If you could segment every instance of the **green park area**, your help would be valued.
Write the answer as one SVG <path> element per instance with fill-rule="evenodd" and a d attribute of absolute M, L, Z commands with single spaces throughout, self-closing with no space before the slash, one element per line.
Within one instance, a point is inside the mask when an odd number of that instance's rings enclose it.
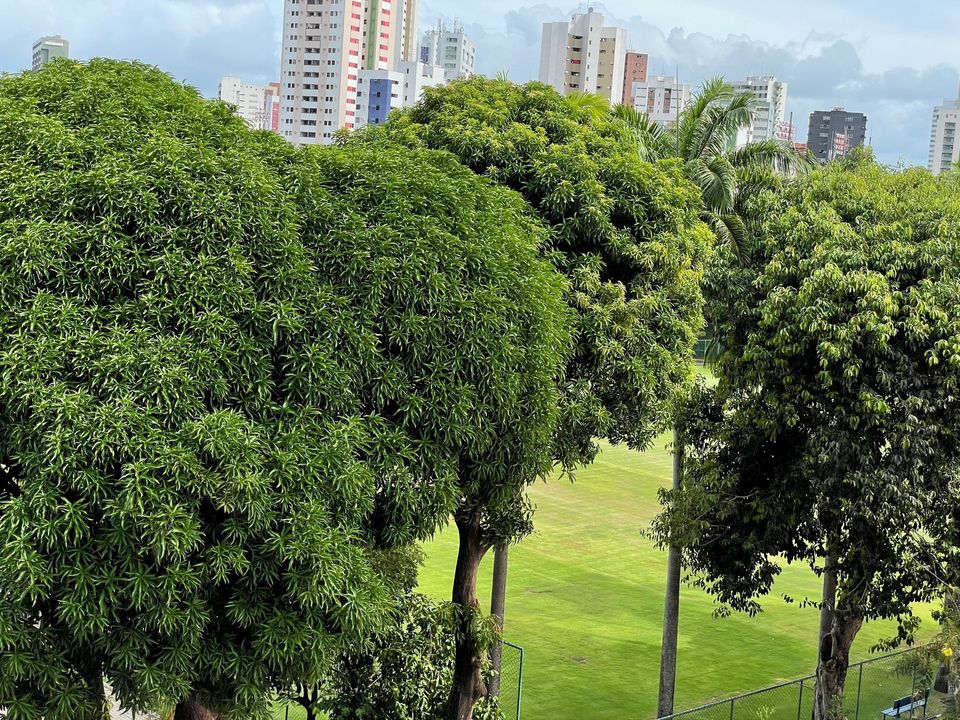
<path fill-rule="evenodd" d="M 579 473 L 575 484 L 559 478 L 533 487 L 536 533 L 511 549 L 504 637 L 524 648 L 523 715 L 524 720 L 650 718 L 656 707 L 666 556 L 644 534 L 659 508 L 658 489 L 670 483 L 672 458 L 666 434 L 643 454 L 605 444 L 596 462 Z M 764 612 L 754 618 L 741 614 L 715 618 L 716 603 L 708 594 L 687 584 L 682 587 L 676 705 L 677 711 L 813 673 L 816 659 L 815 642 L 819 611 L 800 607 L 804 598 L 819 598 L 820 581 L 806 566 L 786 566 L 772 596 L 764 601 Z M 455 533 L 448 529 L 426 546 L 428 558 L 420 577 L 421 589 L 437 598 L 447 598 L 457 550 Z M 870 622 L 858 634 L 851 660 L 870 658 L 870 646 L 895 631 L 893 622 Z M 490 589 L 492 553 L 484 561 L 480 582 L 481 593 Z M 892 700 L 897 691 L 880 689 L 877 704 Z M 792 703 L 798 691 L 781 692 L 783 703 Z M 792 605 L 781 600 L 781 594 L 794 598 Z"/>

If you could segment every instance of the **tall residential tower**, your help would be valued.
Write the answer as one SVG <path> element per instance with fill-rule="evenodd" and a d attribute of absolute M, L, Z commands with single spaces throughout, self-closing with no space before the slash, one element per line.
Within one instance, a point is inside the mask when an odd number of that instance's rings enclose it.
<path fill-rule="evenodd" d="M 928 167 L 934 175 L 938 175 L 951 169 L 955 163 L 960 162 L 960 146 L 956 137 L 958 125 L 960 121 L 960 99 L 946 101 L 941 105 L 934 108 L 932 121 L 928 163 Z"/>
<path fill-rule="evenodd" d="M 847 111 L 840 106 L 830 111 L 816 111 L 810 114 L 807 148 L 823 163 L 845 155 L 852 149 L 865 144 L 867 119 L 865 114 Z"/>
<path fill-rule="evenodd" d="M 447 80 L 462 77 L 468 77 L 475 73 L 475 61 L 476 51 L 474 43 L 466 34 L 461 24 L 455 23 L 450 29 L 440 21 L 437 26 L 424 33 L 419 52 L 419 61 L 425 65 L 441 67 Z"/>
<path fill-rule="evenodd" d="M 732 83 L 736 93 L 750 93 L 754 99 L 751 109 L 751 123 L 743 138 L 738 141 L 738 145 L 775 139 L 785 124 L 785 114 L 787 95 L 787 83 L 780 81 L 774 76 L 749 76 L 744 80 L 736 81 Z"/>
<path fill-rule="evenodd" d="M 586 14 L 575 14 L 570 22 L 552 22 L 543 24 L 539 77 L 540 81 L 550 85 L 562 94 L 581 92 L 598 94 L 605 98 L 613 105 L 621 102 L 624 94 L 624 74 L 626 58 L 627 31 L 623 28 L 604 26 L 604 18 L 591 7 Z"/>
<path fill-rule="evenodd" d="M 357 127 L 358 79 L 362 71 L 391 71 L 397 69 L 402 60 L 416 60 L 416 20 L 417 0 L 284 0 L 280 80 L 281 88 L 279 130 L 281 136 L 295 144 L 329 144 L 339 129 Z"/>
<path fill-rule="evenodd" d="M 60 35 L 46 36 L 40 38 L 34 42 L 32 50 L 32 69 L 37 70 L 54 58 L 69 58 L 69 42 Z"/>

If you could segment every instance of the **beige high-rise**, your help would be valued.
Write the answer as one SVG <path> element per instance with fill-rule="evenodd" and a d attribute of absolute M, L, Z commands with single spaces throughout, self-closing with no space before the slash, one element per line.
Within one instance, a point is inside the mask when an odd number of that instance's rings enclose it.
<path fill-rule="evenodd" d="M 539 77 L 540 81 L 550 85 L 562 94 L 585 92 L 601 95 L 613 105 L 621 102 L 623 97 L 627 36 L 627 32 L 624 28 L 604 26 L 604 16 L 590 8 L 587 13 L 574 15 L 571 21 L 544 23 L 543 28 Z"/>

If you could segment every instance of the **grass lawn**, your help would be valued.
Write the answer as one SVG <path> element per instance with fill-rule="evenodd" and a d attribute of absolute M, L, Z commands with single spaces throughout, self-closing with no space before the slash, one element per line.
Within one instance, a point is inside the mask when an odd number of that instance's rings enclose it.
<path fill-rule="evenodd" d="M 655 716 L 666 556 L 641 535 L 658 510 L 657 489 L 670 483 L 671 456 L 665 447 L 670 438 L 663 436 L 652 449 L 642 454 L 606 445 L 594 466 L 581 471 L 576 484 L 557 480 L 533 487 L 531 494 L 537 506 L 537 533 L 511 548 L 505 638 L 524 647 L 523 720 L 620 720 Z M 799 601 L 791 605 L 772 595 L 765 603 L 765 612 L 754 618 L 738 615 L 720 619 L 713 618 L 714 602 L 707 594 L 685 585 L 682 589 L 676 710 L 686 709 L 716 699 L 809 674 L 814 670 L 818 612 L 812 608 L 800 609 L 799 600 L 820 597 L 819 580 L 807 567 L 786 567 L 774 589 Z M 448 598 L 456 553 L 456 534 L 448 529 L 425 547 L 428 559 L 419 579 L 423 591 L 437 598 Z M 871 644 L 890 634 L 893 624 L 867 623 L 853 648 L 857 659 L 866 658 Z M 480 577 L 482 592 L 488 596 L 493 553 L 488 554 Z"/>

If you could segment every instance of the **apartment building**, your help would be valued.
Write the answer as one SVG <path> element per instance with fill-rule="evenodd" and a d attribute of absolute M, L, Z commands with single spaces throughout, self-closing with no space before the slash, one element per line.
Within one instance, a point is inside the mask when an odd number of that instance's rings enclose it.
<path fill-rule="evenodd" d="M 624 76 L 623 90 L 621 100 L 622 104 L 632 107 L 635 99 L 633 91 L 634 84 L 642 84 L 646 83 L 647 79 L 649 56 L 645 53 L 628 50 L 625 55 Z"/>
<path fill-rule="evenodd" d="M 748 93 L 754 97 L 751 109 L 751 124 L 745 131 L 739 134 L 737 142 L 738 146 L 753 142 L 776 139 L 786 123 L 787 84 L 770 75 L 753 76 L 731 83 L 736 93 Z"/>
<path fill-rule="evenodd" d="M 356 129 L 369 124 L 380 124 L 385 122 L 391 110 L 414 105 L 422 96 L 425 88 L 443 84 L 446 80 L 444 68 L 415 61 L 401 61 L 397 70 L 361 70 L 358 79 L 358 95 L 356 121 Z"/>
<path fill-rule="evenodd" d="M 632 84 L 633 107 L 640 112 L 644 113 L 653 121 L 663 126 L 675 123 L 680 113 L 689 102 L 691 97 L 691 89 L 689 84 L 680 84 L 675 77 L 663 76 L 657 76 L 649 77 L 645 82 L 637 82 Z"/>
<path fill-rule="evenodd" d="M 419 52 L 419 61 L 425 65 L 442 67 L 447 80 L 463 77 L 469 77 L 475 73 L 476 49 L 473 42 L 465 32 L 461 24 L 457 23 L 448 28 L 442 21 L 438 25 L 425 33 L 421 42 Z"/>
<path fill-rule="evenodd" d="M 42 67 L 54 58 L 69 58 L 69 43 L 66 39 L 59 35 L 45 36 L 40 38 L 34 42 L 32 50 L 32 69 L 36 70 Z"/>
<path fill-rule="evenodd" d="M 574 15 L 570 22 L 551 22 L 543 24 L 539 76 L 540 81 L 553 87 L 562 94 L 581 92 L 598 94 L 605 98 L 613 105 L 622 101 L 624 92 L 624 75 L 626 59 L 627 30 L 623 28 L 605 26 L 603 16 L 591 7 L 587 13 Z"/>
<path fill-rule="evenodd" d="M 248 127 L 252 129 L 274 129 L 273 124 L 274 106 L 279 94 L 279 84 L 260 85 L 245 82 L 237 76 L 229 75 L 221 78 L 218 95 L 220 100 L 235 106 L 237 115 L 242 118 Z"/>
<path fill-rule="evenodd" d="M 934 108 L 933 112 L 929 150 L 928 166 L 933 175 L 938 175 L 951 169 L 956 163 L 960 162 L 960 145 L 956 140 L 957 128 L 960 121 L 960 99 L 955 100 L 947 100 L 941 105 Z"/>
<path fill-rule="evenodd" d="M 845 155 L 853 148 L 864 145 L 866 137 L 867 116 L 861 113 L 847 111 L 840 106 L 828 111 L 816 111 L 810 114 L 807 146 L 820 162 L 826 162 Z"/>
<path fill-rule="evenodd" d="M 333 141 L 335 133 L 342 128 L 353 129 L 356 125 L 360 70 L 394 71 L 403 60 L 415 60 L 417 49 L 415 45 L 417 0 L 284 0 L 280 80 L 279 134 L 294 144 L 327 144 Z"/>

